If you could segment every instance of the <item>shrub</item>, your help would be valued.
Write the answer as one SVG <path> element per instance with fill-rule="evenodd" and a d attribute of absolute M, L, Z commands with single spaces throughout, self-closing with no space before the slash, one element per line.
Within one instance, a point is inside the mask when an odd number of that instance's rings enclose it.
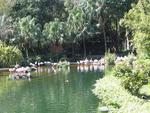
<path fill-rule="evenodd" d="M 119 77 L 130 76 L 132 73 L 132 69 L 131 64 L 130 66 L 127 62 L 123 61 L 121 62 L 115 65 L 117 66 L 114 67 L 113 74 L 113 75 Z"/>
<path fill-rule="evenodd" d="M 144 81 L 143 77 L 141 77 L 137 75 L 133 76 L 124 77 L 124 79 L 122 79 L 122 83 L 123 87 L 129 91 L 133 94 L 138 96 L 139 95 L 139 91 L 142 86 L 144 85 Z"/>
<path fill-rule="evenodd" d="M 107 65 L 114 65 L 115 63 L 116 55 L 112 53 L 106 53 L 105 56 L 105 61 Z"/>
<path fill-rule="evenodd" d="M 150 60 L 148 59 L 146 60 L 138 60 L 133 63 L 131 63 L 135 60 L 129 60 L 123 61 L 118 64 L 114 67 L 113 74 L 114 76 L 121 77 L 122 81 L 122 85 L 123 85 L 125 89 L 129 90 L 132 94 L 137 95 L 139 94 L 139 91 L 142 86 L 148 83 L 149 77 L 150 79 Z M 132 64 L 134 65 L 131 65 Z"/>
<path fill-rule="evenodd" d="M 146 77 L 150 77 L 150 59 L 138 59 L 135 63 L 134 61 L 134 66 L 133 64 L 134 69 L 139 75 L 143 76 L 144 75 Z"/>
<path fill-rule="evenodd" d="M 0 64 L 2 67 L 7 66 L 8 66 L 12 65 L 16 63 L 20 63 L 20 61 L 21 61 L 23 57 L 21 51 L 17 48 L 13 46 L 8 46 L 5 44 L 1 42 L 0 43 Z"/>

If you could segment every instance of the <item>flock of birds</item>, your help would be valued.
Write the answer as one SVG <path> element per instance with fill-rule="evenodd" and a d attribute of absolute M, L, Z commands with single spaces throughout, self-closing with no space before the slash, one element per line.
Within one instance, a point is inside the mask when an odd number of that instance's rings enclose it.
<path fill-rule="evenodd" d="M 104 65 L 100 66 L 96 65 L 78 65 L 77 67 L 77 71 L 80 72 L 95 72 L 99 71 L 100 72 L 104 70 L 105 66 Z"/>
<path fill-rule="evenodd" d="M 84 60 L 77 61 L 77 64 L 80 65 L 105 65 L 105 59 L 103 58 L 99 59 L 101 60 L 96 59 L 92 60 L 93 59 L 88 60 L 87 58 Z"/>
<path fill-rule="evenodd" d="M 105 60 L 106 59 L 102 58 L 98 60 L 99 59 L 93 59 L 95 60 L 91 59 L 90 60 L 86 58 L 87 59 L 77 61 L 76 64 L 79 65 L 96 65 L 101 66 L 105 65 Z M 53 63 L 49 61 L 44 61 L 46 62 L 40 62 L 30 63 L 29 65 L 34 67 L 41 66 L 54 66 L 58 64 L 59 63 Z M 123 56 L 117 56 L 115 62 L 115 64 L 119 63 L 119 62 L 127 60 L 129 58 L 127 56 L 121 57 Z M 73 63 L 69 62 L 68 62 L 69 65 Z M 135 59 L 136 59 L 136 57 L 132 57 Z"/>
<path fill-rule="evenodd" d="M 13 68 L 10 68 L 9 71 L 10 73 L 9 78 L 13 80 L 20 79 L 29 79 L 29 81 L 31 77 L 31 73 L 29 73 L 33 70 L 37 70 L 36 69 L 35 67 L 27 67 L 29 66 L 25 67 L 19 67 L 19 65 L 17 65 Z"/>
<path fill-rule="evenodd" d="M 10 68 L 9 70 L 10 74 L 10 78 L 16 79 L 25 78 L 30 78 L 31 76 L 30 72 L 33 70 L 37 70 L 37 67 L 44 66 L 49 66 L 51 67 L 49 71 L 48 69 L 48 72 L 54 72 L 54 73 L 58 71 L 58 69 L 56 69 L 56 68 L 59 63 L 52 63 L 48 61 L 44 61 L 46 62 L 40 62 L 30 63 L 28 68 L 28 66 L 26 67 L 15 66 L 14 68 Z M 99 59 L 93 59 L 95 60 L 90 59 L 90 60 L 86 58 L 87 59 L 81 60 L 76 62 L 75 64 L 77 64 L 77 71 L 80 72 L 87 72 L 92 71 L 90 72 L 95 71 L 93 72 L 98 71 L 103 71 L 105 68 L 105 60 L 106 59 L 102 58 L 98 60 Z M 125 61 L 129 58 L 127 56 L 121 57 L 117 56 L 119 57 L 116 57 L 115 64 L 119 63 L 123 61 Z M 69 69 L 70 67 L 69 65 L 72 63 L 68 62 Z M 133 57 L 133 59 L 136 59 L 136 57 Z"/>
<path fill-rule="evenodd" d="M 104 70 L 105 66 L 105 59 L 103 58 L 99 59 L 101 60 L 96 59 L 92 60 L 93 59 L 88 60 L 87 58 L 84 60 L 77 61 L 77 71 L 80 72 L 87 72 L 92 71 L 90 72 L 95 71 L 93 72 L 97 71 L 101 71 Z"/>
<path fill-rule="evenodd" d="M 40 62 L 30 63 L 29 65 L 34 67 L 47 65 L 54 65 L 54 63 L 52 63 L 49 61 L 43 61 L 45 62 Z"/>

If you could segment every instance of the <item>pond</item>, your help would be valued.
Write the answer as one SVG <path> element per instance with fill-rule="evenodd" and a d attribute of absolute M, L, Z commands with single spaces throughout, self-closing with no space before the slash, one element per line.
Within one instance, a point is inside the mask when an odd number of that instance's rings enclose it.
<path fill-rule="evenodd" d="M 43 68 L 39 68 L 37 72 L 32 73 L 34 77 L 31 81 L 25 80 L 18 80 L 16 81 L 7 79 L 8 73 L 0 73 L 0 113 L 95 113 L 97 112 L 97 108 L 99 104 L 99 101 L 92 93 L 93 86 L 97 79 L 103 77 L 103 73 L 99 70 L 95 71 L 77 71 L 77 67 L 71 67 L 71 69 L 60 71 L 62 72 L 55 73 L 51 73 L 51 72 L 48 67 L 41 67 Z"/>

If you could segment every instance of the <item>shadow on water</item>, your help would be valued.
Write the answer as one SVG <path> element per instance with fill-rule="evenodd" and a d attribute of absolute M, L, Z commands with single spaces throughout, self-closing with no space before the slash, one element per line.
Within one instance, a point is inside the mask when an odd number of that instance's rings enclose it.
<path fill-rule="evenodd" d="M 5 91 L 6 92 L 1 95 L 0 96 L 0 113 L 96 113 L 99 102 L 99 101 L 92 93 L 93 85 L 97 79 L 101 78 L 103 75 L 103 73 L 99 71 L 92 72 L 78 72 L 76 68 L 75 67 L 71 67 L 71 68 L 68 72 L 67 70 L 58 72 L 59 73 L 51 73 L 48 69 L 47 67 L 40 68 L 40 72 L 34 73 L 33 72 L 34 76 L 41 76 L 31 80 L 30 82 L 28 81 L 21 80 L 17 81 L 10 81 L 6 80 L 6 76 L 4 76 L 0 77 L 0 80 L 3 81 L 0 85 L 4 84 L 9 86 L 7 87 L 2 86 Z"/>

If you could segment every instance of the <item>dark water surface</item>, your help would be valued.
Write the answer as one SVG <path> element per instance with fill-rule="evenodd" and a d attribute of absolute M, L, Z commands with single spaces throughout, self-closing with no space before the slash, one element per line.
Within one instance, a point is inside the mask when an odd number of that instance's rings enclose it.
<path fill-rule="evenodd" d="M 16 81 L 10 80 L 7 79 L 7 76 L 3 76 L 3 75 L 7 75 L 7 73 L 0 73 L 0 113 L 96 113 L 99 102 L 99 101 L 92 93 L 93 86 L 97 79 L 98 79 L 104 75 L 99 71 L 95 72 L 79 72 L 78 73 L 76 69 L 67 70 L 60 72 L 56 74 L 50 72 L 49 68 L 45 67 L 41 68 L 40 68 L 38 73 L 33 73 L 36 77 L 34 78 L 30 81 L 24 80 L 20 80 Z"/>

